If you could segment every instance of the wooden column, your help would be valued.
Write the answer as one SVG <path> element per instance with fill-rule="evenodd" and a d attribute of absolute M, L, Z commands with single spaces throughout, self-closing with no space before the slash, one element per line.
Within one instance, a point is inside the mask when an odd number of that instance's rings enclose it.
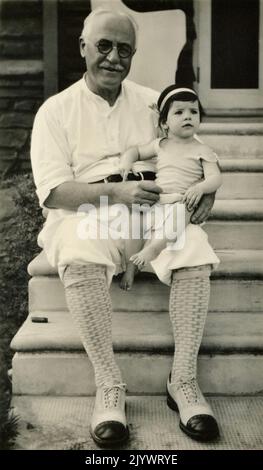
<path fill-rule="evenodd" d="M 56 94 L 58 91 L 58 4 L 57 0 L 43 0 L 43 47 L 44 69 L 44 95 L 45 99 L 52 95 Z"/>

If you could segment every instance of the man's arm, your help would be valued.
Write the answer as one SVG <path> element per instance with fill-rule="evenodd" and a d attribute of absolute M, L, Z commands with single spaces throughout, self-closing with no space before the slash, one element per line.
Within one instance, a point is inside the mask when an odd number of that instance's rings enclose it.
<path fill-rule="evenodd" d="M 61 184 L 52 190 L 45 201 L 45 206 L 49 208 L 55 209 L 78 210 L 80 205 L 87 203 L 98 205 L 100 201 L 100 196 L 108 196 L 109 200 L 109 204 L 123 203 L 130 207 L 133 204 L 147 204 L 152 205 L 159 200 L 159 194 L 161 190 L 154 181 L 133 181 L 118 183 L 98 183 L 96 184 L 82 183 L 74 181 L 70 181 Z"/>
<path fill-rule="evenodd" d="M 100 196 L 108 196 L 110 204 L 119 203 L 123 203 L 130 206 L 134 203 L 138 204 L 142 204 L 146 203 L 151 205 L 158 201 L 161 190 L 153 181 L 131 181 L 123 183 L 105 183 L 91 184 L 79 182 L 75 180 L 70 163 L 70 152 L 66 136 L 60 124 L 56 114 L 57 106 L 52 102 L 47 105 L 43 105 L 37 114 L 34 123 L 31 142 L 31 152 L 33 171 L 41 206 L 53 209 L 77 210 L 83 204 L 88 203 L 98 205 L 100 201 Z"/>

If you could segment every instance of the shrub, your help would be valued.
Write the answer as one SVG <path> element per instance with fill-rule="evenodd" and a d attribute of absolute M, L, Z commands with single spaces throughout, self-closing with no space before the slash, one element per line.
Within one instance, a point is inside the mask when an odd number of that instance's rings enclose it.
<path fill-rule="evenodd" d="M 37 244 L 37 236 L 43 221 L 42 214 L 35 192 L 35 188 L 31 174 L 24 174 L 5 181 L 1 183 L 2 190 L 6 187 L 10 187 L 15 190 L 13 196 L 16 211 L 14 216 L 4 222 L 1 231 L 5 233 L 2 234 L 2 266 L 0 280 L 0 288 L 3 296 L 0 308 L 4 307 L 4 316 L 14 318 L 18 323 L 24 320 L 27 310 L 27 285 L 28 281 L 27 266 L 32 259 L 40 250 Z"/>
<path fill-rule="evenodd" d="M 7 372 L 11 365 L 12 352 L 9 347 L 10 341 L 27 315 L 28 308 L 27 293 L 28 278 L 27 265 L 40 250 L 37 244 L 37 235 L 43 222 L 42 213 L 39 206 L 31 173 L 13 177 L 0 183 L 0 189 L 10 188 L 16 212 L 10 217 L 1 222 L 1 242 L 0 253 L 1 259 L 0 286 L 1 297 L 0 306 L 0 406 L 1 411 L 0 416 L 0 448 L 8 448 L 13 444 L 17 431 L 17 419 L 10 410 L 11 388 Z"/>

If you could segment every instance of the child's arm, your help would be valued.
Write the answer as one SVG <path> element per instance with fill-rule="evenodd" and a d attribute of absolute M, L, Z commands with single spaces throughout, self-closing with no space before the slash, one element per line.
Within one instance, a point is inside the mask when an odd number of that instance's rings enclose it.
<path fill-rule="evenodd" d="M 136 146 L 128 148 L 120 157 L 119 168 L 120 173 L 123 178 L 124 182 L 127 178 L 128 173 L 130 172 L 132 168 L 134 163 L 138 160 L 139 160 L 139 150 L 137 146 Z"/>
<path fill-rule="evenodd" d="M 131 147 L 122 154 L 120 158 L 120 165 L 119 163 L 120 172 L 123 177 L 123 181 L 125 181 L 130 170 L 131 171 L 134 163 L 139 160 L 146 160 L 151 158 L 156 155 L 155 144 L 155 140 L 149 143 L 144 145 Z"/>
<path fill-rule="evenodd" d="M 222 177 L 219 168 L 218 164 L 215 162 L 209 162 L 205 160 L 202 161 L 204 173 L 204 181 L 198 183 L 190 187 L 186 192 L 182 200 L 183 203 L 186 203 L 188 211 L 190 211 L 195 208 L 198 204 L 203 194 L 207 194 L 215 192 L 222 184 Z"/>

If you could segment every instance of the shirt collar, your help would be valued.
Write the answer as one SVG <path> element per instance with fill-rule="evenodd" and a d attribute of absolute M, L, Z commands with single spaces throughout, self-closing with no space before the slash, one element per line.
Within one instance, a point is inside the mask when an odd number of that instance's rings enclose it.
<path fill-rule="evenodd" d="M 86 71 L 83 75 L 82 80 L 82 89 L 83 87 L 85 93 L 92 99 L 97 102 L 103 103 L 107 106 L 112 110 L 116 107 L 117 107 L 120 102 L 122 101 L 125 94 L 125 84 L 124 81 L 121 85 L 121 90 L 119 95 L 115 103 L 112 107 L 110 107 L 107 101 L 103 98 L 100 95 L 96 94 L 90 90 L 86 82 L 85 77 L 87 72 Z"/>

